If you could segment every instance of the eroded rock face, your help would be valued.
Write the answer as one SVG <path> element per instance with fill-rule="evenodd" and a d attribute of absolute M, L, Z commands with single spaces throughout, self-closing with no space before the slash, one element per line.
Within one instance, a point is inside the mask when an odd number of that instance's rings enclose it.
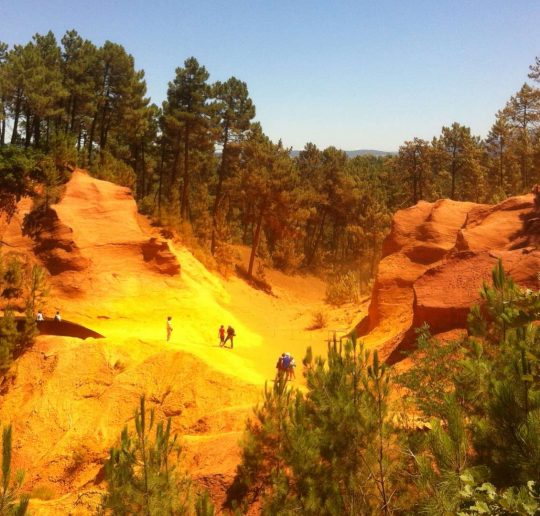
<path fill-rule="evenodd" d="M 489 281 L 492 270 L 498 259 L 502 259 L 505 269 L 519 284 L 531 288 L 538 288 L 537 274 L 540 269 L 540 251 L 536 246 L 540 236 L 536 223 L 537 213 L 534 208 L 533 194 L 510 198 L 495 206 L 443 200 L 433 203 L 421 202 L 410 208 L 397 212 L 393 220 L 391 231 L 383 245 L 383 255 L 373 289 L 368 316 L 358 325 L 357 331 L 369 341 L 378 342 L 381 354 L 389 363 L 403 359 L 402 352 L 414 345 L 415 335 L 414 329 L 427 322 L 434 334 L 465 327 L 470 306 L 479 299 L 479 289 L 484 281 Z"/>
<path fill-rule="evenodd" d="M 170 250 L 166 239 L 151 237 L 141 229 L 136 203 L 129 189 L 91 177 L 84 171 L 75 169 L 59 203 L 38 211 L 32 211 L 31 199 L 24 199 L 19 203 L 17 213 L 8 221 L 0 221 L 0 235 L 2 244 L 17 251 L 35 255 L 53 276 L 63 275 L 57 283 L 65 292 L 80 293 L 90 285 L 94 288 L 104 270 L 114 275 L 121 270 L 140 274 L 142 268 L 158 273 L 173 276 L 180 274 L 180 265 L 176 257 Z M 81 272 L 85 272 L 82 286 L 81 282 Z"/>
<path fill-rule="evenodd" d="M 60 221 L 57 213 L 52 207 L 36 213 L 29 213 L 22 230 L 34 240 L 34 255 L 40 259 L 51 275 L 55 276 L 67 271 L 85 271 L 91 264 L 89 259 L 82 256 L 80 249 L 74 241 L 72 229 Z"/>
<path fill-rule="evenodd" d="M 152 237 L 148 241 L 141 244 L 141 248 L 143 255 L 144 261 L 151 265 L 157 272 L 173 276 L 179 274 L 181 269 L 179 264 L 169 247 L 167 241 Z"/>

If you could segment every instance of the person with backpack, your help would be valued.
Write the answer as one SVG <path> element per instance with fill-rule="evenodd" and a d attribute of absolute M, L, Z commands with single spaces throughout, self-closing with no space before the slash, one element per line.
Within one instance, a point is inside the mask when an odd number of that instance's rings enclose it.
<path fill-rule="evenodd" d="M 231 344 L 231 348 L 232 350 L 234 346 L 233 341 L 233 339 L 236 335 L 235 331 L 233 327 L 229 325 L 227 329 L 227 335 L 226 337 L 223 345 L 225 346 L 226 342 L 230 340 Z"/>
<path fill-rule="evenodd" d="M 283 357 L 282 364 L 282 369 L 285 374 L 286 378 L 287 380 L 289 375 L 288 372 L 290 367 L 291 357 L 290 353 L 287 352 Z"/>
<path fill-rule="evenodd" d="M 294 357 L 290 357 L 289 367 L 287 370 L 287 379 L 289 380 L 296 379 L 295 373 L 296 363 Z"/>
<path fill-rule="evenodd" d="M 172 325 L 172 317 L 170 316 L 167 317 L 166 327 L 167 341 L 170 341 L 170 338 L 173 330 Z"/>
<path fill-rule="evenodd" d="M 218 331 L 218 336 L 220 344 L 220 347 L 223 347 L 225 342 L 225 330 L 224 325 L 221 325 Z"/>
<path fill-rule="evenodd" d="M 282 353 L 281 356 L 280 355 L 276 364 L 277 373 L 276 374 L 276 378 L 278 378 L 282 377 L 284 372 L 283 365 L 283 360 L 285 356 L 285 353 Z"/>

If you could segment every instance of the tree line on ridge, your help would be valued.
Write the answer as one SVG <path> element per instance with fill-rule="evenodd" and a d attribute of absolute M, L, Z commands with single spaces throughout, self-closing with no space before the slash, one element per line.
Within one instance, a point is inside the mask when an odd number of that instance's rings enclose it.
<path fill-rule="evenodd" d="M 58 42 L 53 33 L 37 34 L 25 45 L 0 44 L 0 169 L 4 205 L 32 190 L 32 180 L 59 186 L 66 175 L 53 172 L 68 163 L 87 168 L 97 176 L 132 188 L 141 210 L 165 225 L 191 233 L 219 264 L 231 262 L 231 244 L 245 244 L 253 248 L 246 273 L 253 277 L 258 259 L 282 269 L 316 268 L 326 272 L 355 270 L 357 280 L 367 282 L 376 269 L 381 245 L 393 212 L 422 200 L 432 201 L 443 197 L 478 202 L 493 202 L 528 191 L 540 178 L 540 90 L 534 85 L 540 81 L 540 59 L 529 68 L 533 85 L 527 83 L 501 108 L 488 135 L 483 140 L 457 121 L 445 127 L 430 141 L 417 138 L 404 142 L 396 155 L 347 157 L 346 153 L 334 147 L 320 149 L 308 142 L 295 158 L 281 141 L 272 142 L 255 119 L 255 105 L 244 82 L 234 77 L 210 83 L 210 73 L 193 56 L 184 61 L 168 84 L 166 100 L 158 107 L 147 96 L 144 71 L 136 69 L 135 60 L 121 45 L 107 41 L 100 47 L 70 29 Z"/>

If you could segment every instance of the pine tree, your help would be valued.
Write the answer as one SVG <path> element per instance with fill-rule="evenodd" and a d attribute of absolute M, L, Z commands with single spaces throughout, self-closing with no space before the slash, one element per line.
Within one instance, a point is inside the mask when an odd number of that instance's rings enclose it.
<path fill-rule="evenodd" d="M 438 418 L 431 419 L 431 428 L 421 443 L 419 453 L 413 448 L 408 451 L 416 464 L 416 483 L 418 487 L 420 498 L 417 502 L 417 512 L 422 514 L 437 515 L 455 514 L 460 505 L 459 495 L 464 486 L 462 476 L 468 474 L 477 480 L 482 478 L 483 468 L 474 468 L 471 454 L 469 437 L 464 413 L 456 399 L 451 393 L 444 397 L 444 402 L 439 408 Z"/>
<path fill-rule="evenodd" d="M 463 372 L 457 379 L 457 390 L 474 390 L 477 394 L 470 399 L 471 408 L 476 415 L 474 439 L 475 447 L 481 459 L 491 470 L 496 484 L 506 486 L 523 484 L 530 480 L 539 480 L 540 462 L 540 355 L 540 336 L 534 323 L 540 312 L 540 293 L 521 290 L 506 274 L 500 260 L 492 275 L 493 286 L 485 284 L 481 290 L 482 306 L 473 310 L 469 319 L 472 334 L 471 352 L 464 364 Z"/>
<path fill-rule="evenodd" d="M 430 160 L 431 154 L 429 144 L 427 141 L 418 138 L 414 138 L 414 140 L 405 142 L 400 148 L 398 154 L 397 165 L 400 176 L 403 177 L 409 186 L 410 192 L 407 204 L 415 204 L 422 199 L 427 199 L 429 194 L 430 170 Z"/>
<path fill-rule="evenodd" d="M 391 514 L 396 469 L 399 459 L 393 440 L 388 415 L 389 377 L 386 367 L 380 363 L 375 353 L 372 360 L 354 338 L 344 345 L 335 341 L 328 344 L 328 361 L 319 357 L 315 359 L 309 348 L 304 360 L 307 389 L 305 394 L 288 391 L 278 377 L 272 391 L 266 390 L 265 403 L 257 413 L 256 423 L 248 423 L 244 440 L 242 462 L 238 469 L 234 492 L 239 499 L 252 503 L 258 499 L 261 504 L 261 512 L 268 515 L 299 513 L 307 515 L 369 514 L 374 513 Z"/>
<path fill-rule="evenodd" d="M 282 376 L 278 376 L 270 389 L 266 383 L 262 405 L 255 408 L 253 418 L 248 419 L 242 443 L 242 460 L 237 469 L 234 482 L 228 490 L 227 505 L 232 508 L 240 507 L 246 508 L 254 503 L 266 502 L 274 485 L 283 484 L 285 463 L 283 459 L 283 450 L 286 443 L 286 426 L 289 419 L 289 409 L 297 395 L 290 389 Z"/>
<path fill-rule="evenodd" d="M 296 404 L 291 426 L 291 455 L 290 462 L 294 479 L 289 483 L 295 487 L 297 502 L 306 514 L 363 514 L 377 511 L 383 514 L 391 514 L 393 510 L 391 500 L 395 471 L 389 466 L 392 455 L 394 468 L 399 461 L 392 444 L 388 413 L 389 378 L 386 368 L 380 364 L 376 352 L 372 359 L 354 337 L 345 344 L 329 342 L 327 362 L 320 358 L 314 360 L 309 350 L 305 360 L 307 391 L 305 402 Z"/>
<path fill-rule="evenodd" d="M 0 319 L 0 375 L 5 375 L 10 369 L 13 359 L 13 354 L 16 347 L 19 336 L 15 319 L 12 311 L 8 309 L 5 309 L 3 315 Z"/>
<path fill-rule="evenodd" d="M 75 137 L 77 151 L 80 156 L 83 149 L 83 139 L 89 132 L 96 108 L 99 88 L 98 72 L 99 68 L 99 57 L 98 50 L 92 42 L 84 39 L 74 30 L 69 30 L 62 38 L 62 59 L 61 64 L 63 84 L 67 94 L 65 98 L 63 120 L 65 127 L 65 132 Z"/>
<path fill-rule="evenodd" d="M 108 491 L 103 500 L 103 508 L 119 515 L 142 514 L 148 516 L 189 514 L 191 495 L 190 480 L 176 471 L 176 464 L 172 459 L 179 456 L 180 450 L 176 443 L 176 436 L 171 435 L 171 421 L 170 417 L 165 425 L 161 421 L 155 425 L 154 410 L 147 411 L 145 407 L 145 398 L 141 396 L 139 408 L 135 411 L 135 434 L 129 432 L 126 426 L 122 432 L 120 448 L 111 448 L 110 457 L 105 466 L 105 474 L 108 485 Z M 154 438 L 151 436 L 155 428 Z"/>
<path fill-rule="evenodd" d="M 484 171 L 480 161 L 481 148 L 479 138 L 472 136 L 469 128 L 454 122 L 451 127 L 443 127 L 441 135 L 438 142 L 438 146 L 445 163 L 446 170 L 450 177 L 450 186 L 448 194 L 451 199 L 472 200 L 476 202 L 480 202 L 483 189 Z"/>
<path fill-rule="evenodd" d="M 46 35 L 35 34 L 33 38 L 36 52 L 38 59 L 30 77 L 27 93 L 27 105 L 29 112 L 32 116 L 32 124 L 31 131 L 35 148 L 42 146 L 41 140 L 42 132 L 45 131 L 45 148 L 49 147 L 52 126 L 58 123 L 63 113 L 63 103 L 67 94 L 62 82 L 61 59 L 61 51 L 53 34 L 50 30 Z M 27 119 L 27 124 L 31 123 Z"/>
<path fill-rule="evenodd" d="M 17 471 L 13 480 L 11 467 L 12 453 L 12 430 L 11 425 L 3 428 L 2 439 L 2 474 L 0 486 L 0 514 L 8 516 L 22 516 L 26 514 L 29 500 L 27 495 L 22 495 L 17 503 L 17 499 L 23 480 L 25 474 L 21 471 Z"/>
<path fill-rule="evenodd" d="M 520 90 L 507 102 L 503 112 L 514 132 L 513 146 L 518 157 L 521 176 L 521 187 L 522 191 L 526 191 L 538 178 L 534 172 L 532 158 L 533 160 L 534 133 L 540 121 L 540 91 L 525 83 Z"/>
<path fill-rule="evenodd" d="M 212 134 L 211 113 L 213 108 L 208 103 L 211 91 L 207 82 L 209 75 L 205 67 L 200 65 L 195 58 L 191 57 L 185 61 L 184 68 L 177 68 L 174 80 L 170 82 L 167 92 L 167 101 L 163 104 L 164 124 L 164 131 L 172 152 L 171 177 L 176 178 L 181 176 L 180 203 L 180 217 L 184 220 L 189 219 L 191 194 L 191 185 L 193 173 L 197 168 L 195 164 L 195 159 L 199 153 L 208 153 L 213 151 L 214 135 Z"/>
<path fill-rule="evenodd" d="M 216 102 L 214 107 L 215 111 L 214 115 L 219 126 L 219 135 L 217 143 L 221 146 L 221 160 L 218 170 L 218 176 L 212 214 L 213 224 L 211 242 L 211 254 L 215 253 L 218 236 L 218 213 L 223 203 L 223 190 L 224 182 L 232 173 L 234 169 L 238 164 L 240 153 L 240 145 L 245 138 L 250 126 L 251 121 L 255 115 L 255 107 L 248 95 L 247 84 L 231 76 L 225 83 L 217 82 L 212 87 L 214 97 Z"/>
<path fill-rule="evenodd" d="M 504 113 L 499 112 L 493 125 L 486 139 L 485 144 L 487 155 L 489 174 L 489 178 L 492 190 L 497 192 L 501 195 L 518 192 L 518 183 L 515 171 L 515 157 L 512 151 L 512 142 L 513 138 L 512 129 Z"/>
<path fill-rule="evenodd" d="M 250 219 L 246 220 L 246 225 L 252 222 L 251 252 L 247 272 L 248 277 L 252 277 L 255 260 L 264 231 L 267 237 L 271 236 L 273 246 L 296 228 L 290 223 L 296 213 L 296 187 L 298 183 L 298 177 L 297 172 L 289 155 L 289 149 L 285 149 L 280 143 L 274 144 L 263 132 L 259 124 L 254 124 L 242 150 L 241 158 L 243 166 L 236 184 L 236 188 L 246 211 L 249 207 Z"/>

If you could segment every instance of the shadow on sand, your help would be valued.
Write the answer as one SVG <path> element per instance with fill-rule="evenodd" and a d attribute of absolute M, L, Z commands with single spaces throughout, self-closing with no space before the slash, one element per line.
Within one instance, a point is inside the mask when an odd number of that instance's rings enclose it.
<path fill-rule="evenodd" d="M 40 335 L 51 335 L 73 337 L 82 339 L 91 338 L 104 338 L 104 336 L 90 329 L 78 324 L 68 321 L 45 320 L 43 321 L 37 321 L 37 328 Z M 23 317 L 16 318 L 18 327 L 22 325 L 24 321 Z"/>

